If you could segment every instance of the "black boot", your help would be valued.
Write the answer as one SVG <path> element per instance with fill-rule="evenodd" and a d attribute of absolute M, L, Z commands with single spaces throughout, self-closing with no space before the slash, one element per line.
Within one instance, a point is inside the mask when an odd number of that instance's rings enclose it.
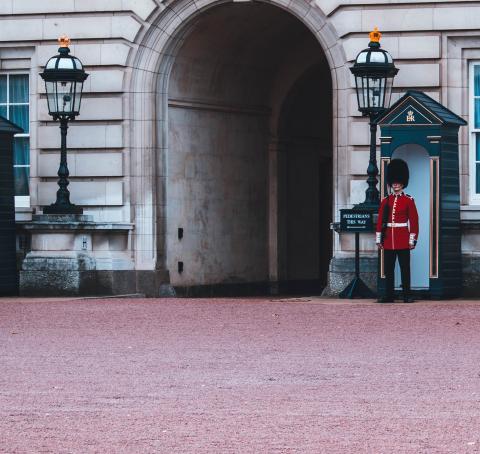
<path fill-rule="evenodd" d="M 409 295 L 411 294 L 405 293 L 404 292 L 403 298 L 403 302 L 406 303 L 412 303 L 416 301 Z"/>

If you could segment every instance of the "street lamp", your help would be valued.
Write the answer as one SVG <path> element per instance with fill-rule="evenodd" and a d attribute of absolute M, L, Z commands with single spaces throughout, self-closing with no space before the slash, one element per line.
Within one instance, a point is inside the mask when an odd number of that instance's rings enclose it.
<path fill-rule="evenodd" d="M 69 54 L 70 39 L 63 35 L 59 40 L 60 45 L 59 54 L 49 59 L 41 76 L 45 82 L 49 113 L 55 121 L 60 120 L 61 138 L 61 156 L 58 174 L 58 189 L 56 197 L 56 202 L 44 208 L 44 214 L 83 214 L 82 208 L 71 203 L 69 190 L 67 189 L 69 172 L 67 164 L 67 151 L 66 140 L 69 120 L 73 120 L 79 114 L 84 80 L 89 76 L 85 72 L 79 59 Z"/>
<path fill-rule="evenodd" d="M 365 201 L 357 205 L 356 208 L 378 210 L 380 200 L 377 185 L 378 169 L 376 159 L 376 143 L 377 119 L 379 115 L 389 108 L 394 76 L 399 73 L 390 54 L 381 48 L 380 43 L 381 34 L 376 27 L 370 34 L 370 46 L 359 53 L 354 64 L 350 69 L 355 78 L 358 109 L 364 116 L 370 116 L 370 156 L 367 172 L 368 176 L 367 181 L 368 186 L 366 193 Z"/>

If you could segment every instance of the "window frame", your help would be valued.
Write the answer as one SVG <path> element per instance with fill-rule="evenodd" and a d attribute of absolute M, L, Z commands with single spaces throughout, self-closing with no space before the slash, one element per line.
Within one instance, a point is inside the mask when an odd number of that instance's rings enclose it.
<path fill-rule="evenodd" d="M 26 71 L 4 71 L 0 72 L 0 76 L 7 76 L 7 82 L 6 86 L 7 90 L 7 96 L 6 103 L 0 103 L 2 105 L 6 107 L 7 119 L 9 119 L 9 108 L 11 105 L 24 106 L 28 106 L 29 118 L 29 123 L 31 122 L 31 106 L 30 97 L 31 93 L 30 86 L 31 80 L 30 73 Z M 10 76 L 14 75 L 22 75 L 27 76 L 28 88 L 28 102 L 24 103 L 10 103 Z M 30 208 L 31 204 L 30 188 L 30 184 L 29 185 L 29 196 L 19 196 L 15 195 L 15 208 Z M 29 138 L 29 155 L 31 150 L 31 137 L 30 124 L 27 133 L 19 133 L 14 135 L 14 138 Z M 21 164 L 13 165 L 13 168 L 27 168 L 31 169 L 31 161 L 29 165 Z M 30 183 L 30 172 L 29 173 L 29 183 Z M 30 162 L 30 155 L 29 160 Z"/>

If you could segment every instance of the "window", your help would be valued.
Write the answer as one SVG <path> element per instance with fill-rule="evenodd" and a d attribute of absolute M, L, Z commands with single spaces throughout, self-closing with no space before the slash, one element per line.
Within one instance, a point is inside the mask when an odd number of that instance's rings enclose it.
<path fill-rule="evenodd" d="M 470 202 L 473 203 L 480 204 L 480 62 L 471 63 L 470 74 L 470 113 L 469 118 L 470 140 L 469 139 L 470 147 Z"/>
<path fill-rule="evenodd" d="M 23 129 L 24 133 L 14 135 L 14 170 L 16 206 L 29 206 L 30 202 L 29 197 L 30 150 L 29 111 L 29 78 L 28 74 L 0 74 L 0 114 Z"/>

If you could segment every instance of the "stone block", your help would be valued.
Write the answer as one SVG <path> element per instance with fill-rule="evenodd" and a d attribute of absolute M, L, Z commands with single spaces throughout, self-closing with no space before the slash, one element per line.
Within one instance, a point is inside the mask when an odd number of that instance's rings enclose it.
<path fill-rule="evenodd" d="M 471 252 L 480 251 L 480 235 L 478 235 L 478 232 L 474 231 L 465 231 L 462 235 L 462 252 Z"/>
<path fill-rule="evenodd" d="M 369 160 L 369 150 L 352 150 L 349 154 L 349 173 L 352 175 L 365 175 L 368 166 Z"/>
<path fill-rule="evenodd" d="M 92 97 L 88 96 L 82 96 L 81 113 L 81 120 L 95 121 L 102 120 L 123 120 L 123 100 L 120 96 L 114 97 L 100 97 L 97 95 Z M 37 103 L 38 115 L 37 117 L 39 121 L 51 121 L 51 117 L 48 112 L 48 107 L 47 102 L 42 101 Z"/>
<path fill-rule="evenodd" d="M 342 37 L 351 33 L 355 31 L 362 31 L 362 10 L 350 10 L 342 9 L 335 12 L 330 18 L 333 26 L 337 32 L 338 36 Z M 371 23 L 370 26 L 371 29 Z"/>
<path fill-rule="evenodd" d="M 1 64 L 0 69 L 7 71 L 8 70 L 26 70 L 30 69 L 31 64 L 30 59 L 22 59 L 16 58 L 18 59 L 5 59 L 1 60 Z"/>
<path fill-rule="evenodd" d="M 170 281 L 169 276 L 167 271 L 155 270 L 143 270 L 141 271 L 136 271 L 136 289 L 138 293 L 142 293 L 148 296 L 159 296 L 159 292 L 167 293 L 167 289 L 169 285 Z"/>
<path fill-rule="evenodd" d="M 117 92 L 123 92 L 123 87 L 124 71 L 120 70 L 106 70 L 102 71 L 89 71 L 90 76 L 85 83 L 84 90 L 85 93 L 91 93 L 108 92 L 112 93 Z"/>
<path fill-rule="evenodd" d="M 118 15 L 112 17 L 111 29 L 111 33 L 113 38 L 123 38 L 131 42 L 134 42 L 137 35 L 141 28 L 141 24 L 134 18 L 130 16 L 122 16 Z"/>
<path fill-rule="evenodd" d="M 368 186 L 365 179 L 361 180 L 350 180 L 350 189 L 349 204 L 355 204 L 363 202 L 365 199 L 365 192 Z"/>
<path fill-rule="evenodd" d="M 349 145 L 370 145 L 370 131 L 368 123 L 365 121 L 351 121 L 349 124 Z"/>
<path fill-rule="evenodd" d="M 67 147 L 75 149 L 90 148 L 94 149 L 103 148 L 119 148 L 123 147 L 123 129 L 121 125 L 82 125 L 79 121 L 70 125 L 67 140 Z M 58 149 L 60 146 L 60 132 L 58 126 L 42 126 L 38 128 L 38 147 L 42 149 Z"/>
<path fill-rule="evenodd" d="M 433 63 L 426 63 L 424 64 L 398 64 L 399 72 L 396 77 L 394 83 L 395 87 L 436 87 L 440 85 L 440 68 L 439 64 Z"/>
<path fill-rule="evenodd" d="M 123 7 L 131 10 L 141 18 L 144 20 L 146 20 L 154 10 L 158 8 L 158 5 L 152 0 L 123 0 Z"/>
<path fill-rule="evenodd" d="M 120 11 L 127 8 L 122 7 L 123 0 L 75 0 L 74 5 L 74 11 L 79 12 L 87 12 Z"/>
<path fill-rule="evenodd" d="M 33 251 L 71 251 L 78 250 L 75 246 L 75 237 L 73 233 L 46 233 L 44 234 L 36 234 L 32 236 L 31 243 L 31 247 Z"/>
<path fill-rule="evenodd" d="M 123 205 L 123 181 L 106 181 L 71 181 L 69 187 L 72 203 L 82 206 L 94 206 Z M 58 187 L 56 182 L 40 182 L 38 186 L 38 204 L 41 206 L 51 205 L 55 200 Z"/>
<path fill-rule="evenodd" d="M 116 93 L 123 92 L 123 86 L 124 70 L 87 70 L 89 76 L 85 82 L 84 85 L 83 93 Z M 45 85 L 42 79 L 38 76 L 37 87 L 38 93 L 45 94 Z M 80 113 L 79 119 L 82 115 L 82 111 Z M 53 54 L 49 56 L 55 55 Z"/>
<path fill-rule="evenodd" d="M 314 0 L 314 2 L 317 6 L 317 7 L 321 9 L 324 14 L 328 15 L 332 12 L 340 5 L 340 1 L 338 0 Z"/>
<path fill-rule="evenodd" d="M 69 36 L 75 39 L 94 39 L 117 38 L 122 38 L 128 41 L 133 42 L 142 25 L 132 17 L 124 15 L 117 15 L 93 16 L 87 18 L 78 16 L 55 17 L 55 18 L 48 17 L 42 20 L 36 20 L 41 29 L 43 21 L 43 33 L 36 39 L 56 39 L 62 34 L 68 32 Z"/>
<path fill-rule="evenodd" d="M 127 205 L 124 206 L 102 206 L 94 207 L 90 206 L 84 207 L 84 213 L 92 216 L 95 222 L 128 222 L 130 219 L 130 207 Z"/>
<path fill-rule="evenodd" d="M 76 176 L 123 176 L 124 173 L 123 168 L 123 155 L 119 152 L 107 152 L 101 153 L 81 153 L 75 154 L 75 164 Z"/>
<path fill-rule="evenodd" d="M 452 6 L 433 9 L 433 30 L 466 30 L 477 29 L 480 18 L 480 9 L 479 5 L 475 4 L 473 5 L 464 5 L 460 8 L 457 6 Z"/>
<path fill-rule="evenodd" d="M 440 36 L 420 36 L 417 35 L 413 36 L 403 36 L 398 38 L 398 59 L 435 59 L 441 57 L 440 48 Z M 390 51 L 390 49 L 386 46 L 384 47 Z M 383 45 L 383 39 L 382 41 L 382 47 Z"/>
<path fill-rule="evenodd" d="M 42 0 L 41 3 L 37 1 L 33 0 L 14 0 L 13 3 L 12 14 L 24 14 L 47 13 L 55 13 L 70 12 L 74 10 L 74 0 L 63 0 L 60 2 L 57 0 Z"/>
<path fill-rule="evenodd" d="M 83 16 L 70 16 L 48 17 L 42 20 L 43 24 L 43 32 L 42 37 L 46 40 L 55 40 L 63 34 L 68 32 L 69 37 L 74 40 L 85 39 L 103 39 L 112 37 L 112 16 L 92 16 L 87 17 Z M 115 36 L 128 39 L 127 35 L 122 36 Z"/>
<path fill-rule="evenodd" d="M 417 6 L 413 8 L 408 5 L 402 6 L 398 8 L 390 8 L 386 9 L 384 6 L 371 9 L 363 10 L 361 15 L 362 21 L 361 28 L 355 29 L 357 31 L 362 31 L 366 32 L 371 31 L 373 26 L 377 26 L 380 31 L 411 31 L 432 30 L 436 29 L 433 24 L 433 13 L 436 9 L 429 6 L 421 7 Z M 375 24 L 372 24 L 372 18 L 375 18 Z"/>
<path fill-rule="evenodd" d="M 0 41 L 30 41 L 41 40 L 43 33 L 42 20 L 36 19 L 22 19 L 18 18 L 12 19 L 3 19 L 0 29 Z"/>
<path fill-rule="evenodd" d="M 124 43 L 105 43 L 100 46 L 101 57 L 100 64 L 103 65 L 115 65 L 126 66 L 127 64 L 128 56 L 132 48 Z"/>
<path fill-rule="evenodd" d="M 13 13 L 13 0 L 2 0 L 4 1 L 0 2 L 0 14 L 4 14 L 8 15 Z"/>
<path fill-rule="evenodd" d="M 20 270 L 20 296 L 77 296 L 81 294 L 88 295 L 92 295 L 96 292 L 88 290 L 94 282 L 92 272 L 68 271 L 65 270 L 61 271 L 56 270 L 52 271 L 37 270 L 33 271 L 29 270 Z M 81 287 L 85 290 L 82 294 L 80 291 Z"/>

